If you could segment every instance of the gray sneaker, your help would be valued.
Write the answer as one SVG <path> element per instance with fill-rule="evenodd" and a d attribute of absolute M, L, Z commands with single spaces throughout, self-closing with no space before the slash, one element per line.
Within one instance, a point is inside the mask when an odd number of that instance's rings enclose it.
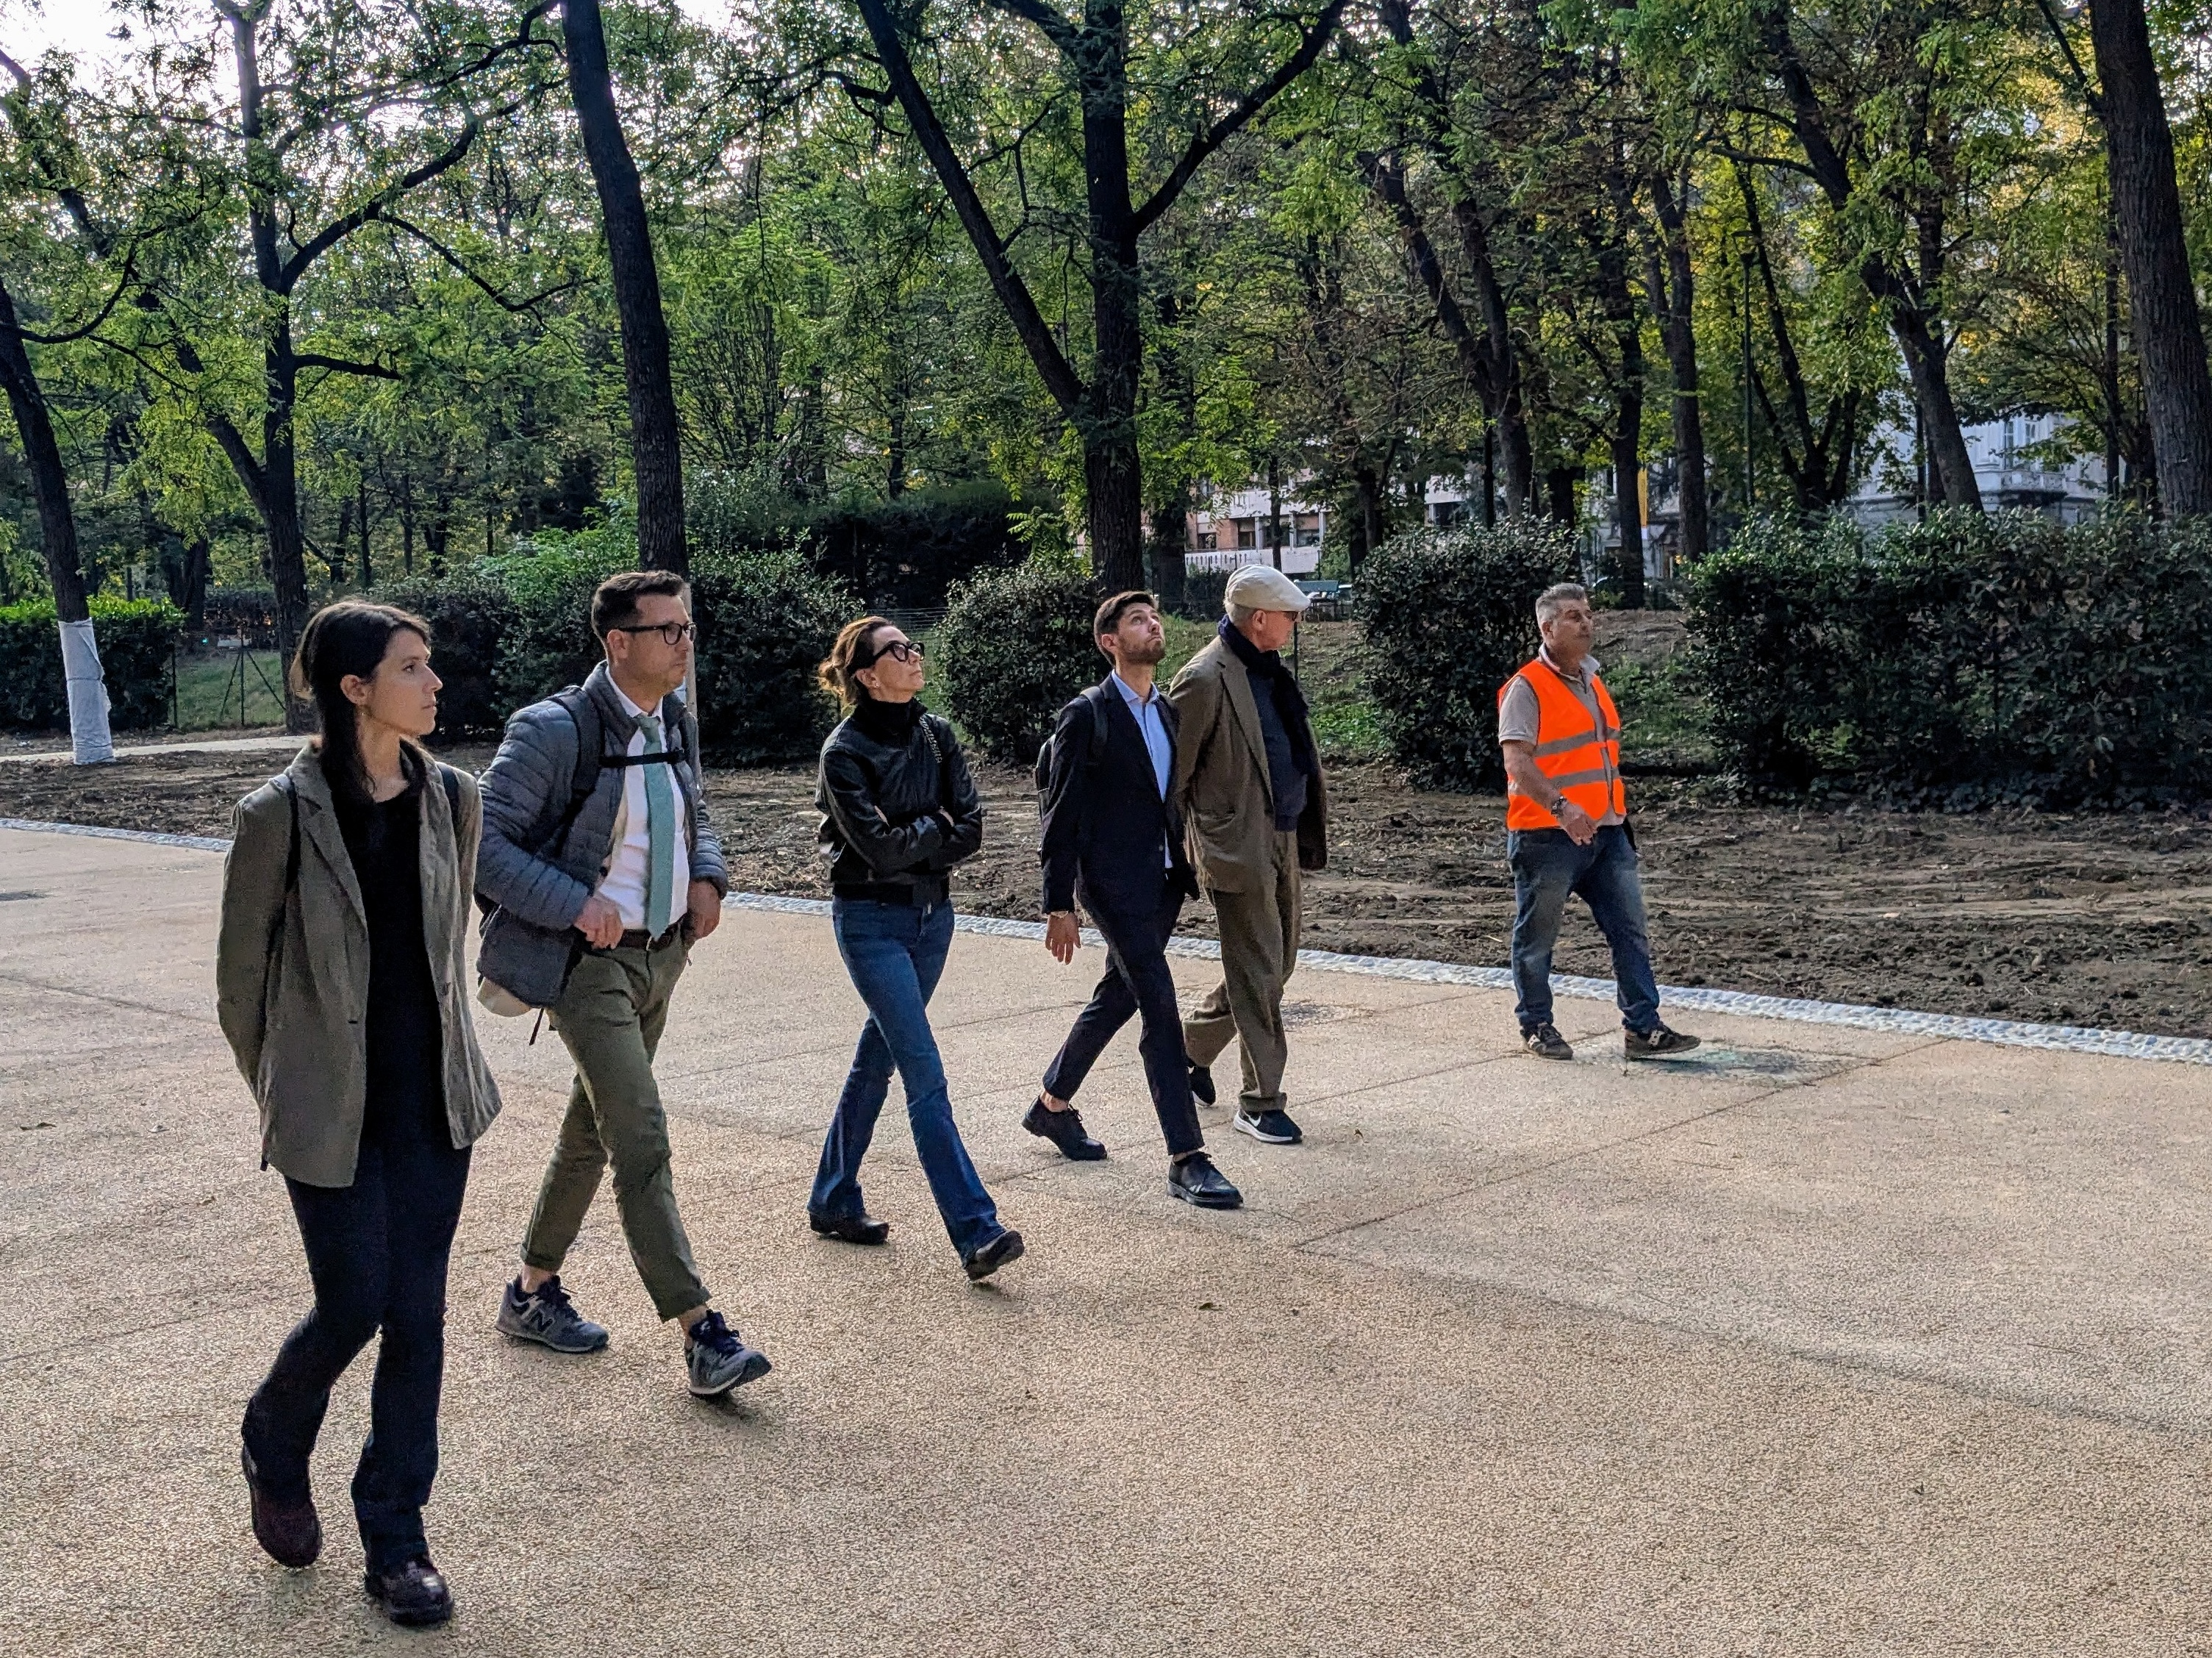
<path fill-rule="evenodd" d="M 728 1327 L 719 1312 L 709 1310 L 685 1333 L 689 1390 L 696 1398 L 719 1397 L 768 1373 L 772 1367 L 766 1356 L 744 1343 L 736 1332 Z"/>
<path fill-rule="evenodd" d="M 511 1339 L 535 1342 L 562 1354 L 580 1355 L 600 1351 L 609 1345 L 608 1329 L 580 1316 L 556 1275 L 547 1278 L 534 1293 L 524 1294 L 519 1277 L 509 1284 L 502 1296 L 495 1328 Z"/>

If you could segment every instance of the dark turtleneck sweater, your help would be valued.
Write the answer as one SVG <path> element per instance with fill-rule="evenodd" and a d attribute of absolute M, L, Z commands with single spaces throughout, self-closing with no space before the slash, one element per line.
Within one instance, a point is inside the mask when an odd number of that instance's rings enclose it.
<path fill-rule="evenodd" d="M 1224 645 L 1246 669 L 1268 763 L 1274 828 L 1278 832 L 1295 832 L 1307 802 L 1310 778 L 1316 765 L 1306 704 L 1296 681 L 1276 652 L 1260 652 L 1225 616 L 1218 626 Z"/>

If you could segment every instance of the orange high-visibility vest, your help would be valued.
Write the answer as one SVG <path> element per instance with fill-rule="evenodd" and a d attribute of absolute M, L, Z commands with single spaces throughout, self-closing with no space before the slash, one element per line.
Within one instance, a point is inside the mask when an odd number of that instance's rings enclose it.
<path fill-rule="evenodd" d="M 1528 683 L 1538 699 L 1539 726 L 1534 759 L 1538 768 L 1565 798 L 1578 805 L 1595 822 L 1611 811 L 1626 817 L 1625 790 L 1620 773 L 1620 718 L 1603 682 L 1593 672 L 1591 681 L 1601 717 L 1595 724 L 1587 708 L 1560 674 L 1540 659 L 1525 665 L 1515 677 Z M 1558 818 L 1508 780 L 1507 829 L 1519 830 L 1559 828 Z M 1513 681 L 1509 680 L 1498 692 L 1500 708 Z"/>

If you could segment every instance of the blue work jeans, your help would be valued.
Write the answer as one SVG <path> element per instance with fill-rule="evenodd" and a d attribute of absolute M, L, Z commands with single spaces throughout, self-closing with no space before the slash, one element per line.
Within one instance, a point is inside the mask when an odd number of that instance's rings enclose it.
<path fill-rule="evenodd" d="M 410 1124 L 386 1133 L 364 1133 L 351 1186 L 333 1189 L 288 1181 L 314 1291 L 314 1307 L 290 1333 L 246 1410 L 242 1435 L 258 1482 L 281 1501 L 297 1501 L 307 1495 L 309 1461 L 335 1382 L 371 1339 L 381 1336 L 370 1395 L 370 1427 L 351 1489 L 370 1571 L 390 1570 L 427 1552 L 422 1515 L 436 1473 L 447 1267 L 471 1155 Z"/>
<path fill-rule="evenodd" d="M 963 1259 L 1001 1231 L 994 1206 L 968 1156 L 951 1113 L 942 1063 L 925 1011 L 944 967 L 953 932 L 953 912 L 948 902 L 917 904 L 837 897 L 832 902 L 833 926 L 842 957 L 870 1013 L 827 1134 L 809 1209 L 824 1217 L 851 1218 L 865 1212 L 859 1175 L 896 1066 L 902 1084 L 917 1153 L 952 1243 Z"/>
<path fill-rule="evenodd" d="M 1554 1022 L 1550 981 L 1554 949 L 1568 897 L 1579 893 L 1610 947 L 1620 1007 L 1626 1029 L 1641 1033 L 1657 1025 L 1659 993 L 1650 961 L 1638 856 L 1623 825 L 1600 827 L 1591 844 L 1577 847 L 1563 829 L 1518 830 L 1508 834 L 1508 859 L 1515 878 L 1516 908 L 1510 964 L 1517 993 L 1516 1014 L 1523 1034 Z"/>

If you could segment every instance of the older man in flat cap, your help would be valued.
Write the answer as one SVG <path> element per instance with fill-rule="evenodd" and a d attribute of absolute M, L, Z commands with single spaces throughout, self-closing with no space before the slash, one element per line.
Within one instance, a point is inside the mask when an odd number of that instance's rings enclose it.
<path fill-rule="evenodd" d="M 1281 1011 L 1284 986 L 1295 965 L 1300 932 L 1302 872 L 1326 865 L 1326 796 L 1304 695 L 1279 654 L 1310 598 L 1278 569 L 1249 565 L 1230 577 L 1219 633 L 1175 677 L 1169 692 L 1179 732 L 1170 789 L 1198 874 L 1218 913 L 1224 978 L 1183 1023 L 1194 1094 L 1210 1105 L 1217 1099 L 1210 1067 L 1234 1035 L 1242 1048 L 1242 1090 L 1234 1127 L 1266 1144 L 1296 1144 L 1303 1134 L 1287 1111 L 1280 1084 L 1287 1055 Z"/>

